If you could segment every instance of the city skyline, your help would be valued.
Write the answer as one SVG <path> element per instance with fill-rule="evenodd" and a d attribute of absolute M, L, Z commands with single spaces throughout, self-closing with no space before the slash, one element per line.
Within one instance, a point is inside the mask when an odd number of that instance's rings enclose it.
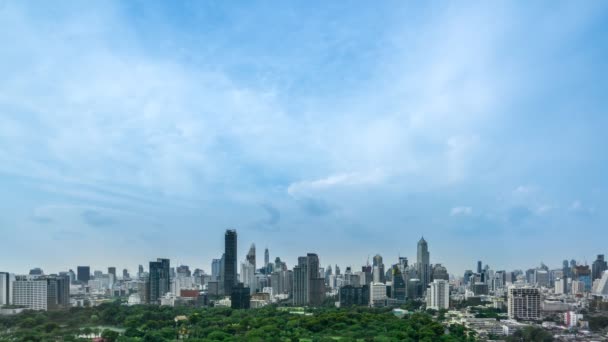
<path fill-rule="evenodd" d="M 416 261 L 416 243 L 422 235 L 430 244 L 431 263 L 440 263 L 453 273 L 475 268 L 477 259 L 497 269 L 524 269 L 543 262 L 557 268 L 565 257 L 591 265 L 597 254 L 604 254 L 608 192 L 607 116 L 608 61 L 608 2 L 470 3 L 456 5 L 445 3 L 267 3 L 245 4 L 187 2 L 146 4 L 108 1 L 89 3 L 2 1 L 0 5 L 0 42 L 12 49 L 0 55 L 0 235 L 0 269 L 19 273 L 38 266 L 49 272 L 85 265 L 105 271 L 108 266 L 130 269 L 161 257 L 211 271 L 210 260 L 222 257 L 223 231 L 230 226 L 239 231 L 237 270 L 252 242 L 258 246 L 258 264 L 263 246 L 293 267 L 301 256 L 316 252 L 322 264 L 359 265 L 379 253 L 387 266 L 402 255 Z"/>

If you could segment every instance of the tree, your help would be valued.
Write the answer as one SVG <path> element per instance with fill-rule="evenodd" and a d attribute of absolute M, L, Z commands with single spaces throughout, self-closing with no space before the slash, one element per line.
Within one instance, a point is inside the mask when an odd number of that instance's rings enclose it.
<path fill-rule="evenodd" d="M 102 332 L 101 337 L 107 342 L 115 342 L 118 338 L 120 334 L 117 331 L 107 329 Z"/>

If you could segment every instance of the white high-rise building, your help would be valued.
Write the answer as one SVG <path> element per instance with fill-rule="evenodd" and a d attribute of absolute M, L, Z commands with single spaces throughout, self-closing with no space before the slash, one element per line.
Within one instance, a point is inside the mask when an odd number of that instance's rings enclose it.
<path fill-rule="evenodd" d="M 582 294 L 586 291 L 585 287 L 585 283 L 583 281 L 579 281 L 575 280 L 576 281 L 572 281 L 571 286 L 572 290 L 572 294 L 576 295 L 577 294 Z"/>
<path fill-rule="evenodd" d="M 557 278 L 555 281 L 554 290 L 555 294 L 565 294 L 566 292 L 566 291 L 565 287 L 566 283 L 564 280 L 564 279 Z"/>
<path fill-rule="evenodd" d="M 384 306 L 387 298 L 386 289 L 386 284 L 382 283 L 371 282 L 370 287 L 370 306 Z"/>
<path fill-rule="evenodd" d="M 508 292 L 508 315 L 510 319 L 525 320 L 539 320 L 541 317 L 541 296 L 538 288 L 528 287 L 510 286 Z"/>
<path fill-rule="evenodd" d="M 47 310 L 48 300 L 48 293 L 47 280 L 44 278 L 38 278 L 27 276 L 17 276 L 13 284 L 13 304 L 23 306 L 33 310 Z"/>
<path fill-rule="evenodd" d="M 608 271 L 604 271 L 596 286 L 594 288 L 594 294 L 598 295 L 607 296 L 608 296 Z"/>
<path fill-rule="evenodd" d="M 250 289 L 250 293 L 255 293 L 257 285 L 257 279 L 255 275 L 255 266 L 246 260 L 245 262 L 241 263 L 241 274 L 240 272 L 241 281 L 244 285 Z"/>
<path fill-rule="evenodd" d="M 14 275 L 6 272 L 0 272 L 0 307 L 4 305 L 11 305 L 13 302 L 13 287 Z"/>
<path fill-rule="evenodd" d="M 449 289 L 449 282 L 445 280 L 437 279 L 430 283 L 427 292 L 427 308 L 436 310 L 445 309 L 449 309 L 449 300 L 450 296 Z"/>

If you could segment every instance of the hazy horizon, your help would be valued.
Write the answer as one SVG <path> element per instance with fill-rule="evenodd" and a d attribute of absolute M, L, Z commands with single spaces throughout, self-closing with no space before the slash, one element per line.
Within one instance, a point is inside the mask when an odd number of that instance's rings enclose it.
<path fill-rule="evenodd" d="M 5 47 L 0 55 L 0 271 L 23 273 L 36 266 L 49 273 L 85 265 L 105 271 L 109 265 L 131 270 L 161 256 L 210 273 L 211 260 L 222 256 L 225 228 L 238 230 L 238 262 L 243 261 L 251 243 L 256 243 L 258 264 L 263 260 L 264 247 L 293 267 L 299 255 L 316 252 L 322 265 L 359 266 L 378 253 L 387 265 L 396 263 L 400 254 L 415 263 L 417 242 L 423 235 L 429 245 L 431 263 L 442 263 L 452 275 L 475 267 L 478 259 L 496 269 L 526 269 L 543 263 L 557 268 L 565 258 L 591 263 L 597 254 L 606 254 L 608 167 L 608 114 L 608 2 L 475 2 L 441 3 L 385 2 L 265 2 L 243 3 L 190 1 L 170 2 L 62 2 L 4 1 L 0 3 L 0 42 Z"/>

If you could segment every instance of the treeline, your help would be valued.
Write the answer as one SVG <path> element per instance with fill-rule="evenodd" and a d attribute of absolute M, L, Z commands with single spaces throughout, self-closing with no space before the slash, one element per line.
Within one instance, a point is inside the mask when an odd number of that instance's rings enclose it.
<path fill-rule="evenodd" d="M 118 303 L 108 303 L 96 307 L 88 308 L 73 308 L 67 311 L 47 312 L 26 312 L 13 316 L 0 316 L 0 341 L 86 341 L 76 336 L 100 330 L 101 326 L 121 328 L 121 334 L 107 329 L 102 333 L 107 341 L 170 341 L 180 338 L 191 341 L 383 341 L 457 342 L 475 341 L 474 333 L 457 324 L 447 328 L 428 314 L 419 312 L 398 319 L 389 309 L 351 308 L 322 308 L 309 310 L 310 315 L 290 313 L 289 309 L 270 307 L 253 310 L 235 310 L 224 308 L 207 308 L 140 306 L 125 306 Z"/>

